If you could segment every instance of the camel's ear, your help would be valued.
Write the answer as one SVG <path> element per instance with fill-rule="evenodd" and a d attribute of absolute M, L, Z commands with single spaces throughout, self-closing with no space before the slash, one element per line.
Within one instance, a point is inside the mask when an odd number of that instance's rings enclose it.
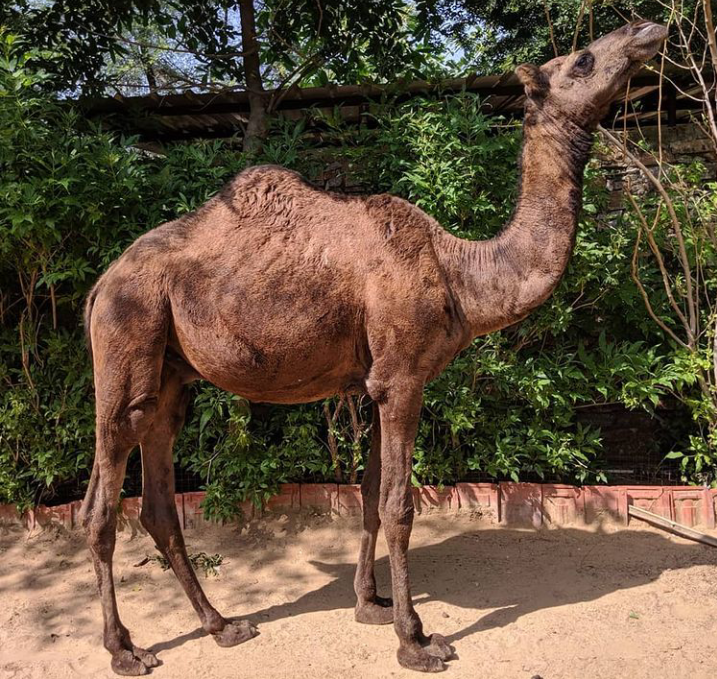
<path fill-rule="evenodd" d="M 516 69 L 516 74 L 520 82 L 524 85 L 526 96 L 534 100 L 543 100 L 549 91 L 549 81 L 545 73 L 538 67 L 532 64 L 521 64 Z"/>

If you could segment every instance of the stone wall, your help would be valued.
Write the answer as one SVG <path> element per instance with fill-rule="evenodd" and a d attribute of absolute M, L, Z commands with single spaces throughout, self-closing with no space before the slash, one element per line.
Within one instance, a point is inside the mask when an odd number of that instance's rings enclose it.
<path fill-rule="evenodd" d="M 454 486 L 426 486 L 411 489 L 417 514 L 436 512 L 447 513 L 465 512 L 502 525 L 538 528 L 613 523 L 629 525 L 631 505 L 689 527 L 697 526 L 714 531 L 717 506 L 717 490 L 691 487 L 640 486 L 590 486 L 578 487 L 562 484 L 506 483 L 459 483 Z M 268 515 L 282 515 L 304 511 L 314 514 L 325 514 L 348 517 L 361 515 L 362 497 L 359 485 L 328 484 L 283 484 L 278 493 L 259 508 L 247 502 L 241 504 L 240 525 Z M 21 515 L 13 505 L 0 505 L 0 528 L 20 525 L 31 531 L 51 526 L 57 526 L 68 530 L 80 528 L 79 517 L 81 500 L 67 504 L 49 507 L 41 505 Z M 181 527 L 187 529 L 200 529 L 208 523 L 203 511 L 204 492 L 175 494 L 175 504 Z M 132 532 L 143 531 L 140 520 L 142 497 L 132 497 L 123 499 L 118 513 L 120 529 L 129 528 Z"/>
<path fill-rule="evenodd" d="M 690 164 L 698 160 L 705 166 L 704 176 L 706 181 L 717 179 L 717 152 L 706 135 L 695 124 L 685 124 L 672 127 L 664 126 L 659 131 L 657 127 L 649 127 L 630 131 L 629 136 L 634 143 L 644 142 L 652 149 L 658 150 L 660 134 L 662 141 L 662 161 L 669 164 Z M 641 195 L 654 190 L 639 168 L 624 160 L 616 151 L 600 147 L 598 153 L 603 168 L 607 175 L 607 185 L 610 192 L 609 211 L 621 211 L 624 207 L 624 186 L 629 182 L 634 194 Z M 638 152 L 633 145 L 630 149 L 656 176 L 658 172 L 658 161 L 653 153 Z"/>

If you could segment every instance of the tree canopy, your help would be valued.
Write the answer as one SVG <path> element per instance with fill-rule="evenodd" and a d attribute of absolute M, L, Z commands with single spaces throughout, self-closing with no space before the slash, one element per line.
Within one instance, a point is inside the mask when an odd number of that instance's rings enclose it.
<path fill-rule="evenodd" d="M 503 72 L 524 61 L 543 62 L 635 18 L 665 19 L 667 11 L 659 0 L 619 0 L 608 2 L 588 0 L 245 0 L 18 0 L 0 9 L 0 24 L 26 39 L 32 47 L 48 50 L 55 55 L 43 65 L 51 77 L 44 83 L 65 95 L 136 94 L 237 89 L 249 91 L 251 111 L 244 137 L 250 146 L 266 135 L 267 121 L 277 103 L 292 86 L 383 82 L 466 74 Z"/>
<path fill-rule="evenodd" d="M 178 89 L 187 87 L 246 86 L 244 62 L 250 50 L 245 47 L 242 32 L 242 15 L 249 4 L 254 12 L 253 30 L 258 42 L 262 79 L 273 85 L 309 79 L 344 82 L 416 76 L 431 58 L 427 37 L 432 14 L 428 5 L 398 0 L 269 0 L 252 2 L 161 0 L 51 0 L 47 2 L 20 0 L 0 10 L 0 23 L 26 38 L 34 46 L 61 52 L 63 58 L 47 64 L 54 72 L 56 86 L 95 95 L 109 88 L 148 90 L 155 88 Z M 127 59 L 139 68 L 133 72 L 138 82 L 127 81 Z"/>

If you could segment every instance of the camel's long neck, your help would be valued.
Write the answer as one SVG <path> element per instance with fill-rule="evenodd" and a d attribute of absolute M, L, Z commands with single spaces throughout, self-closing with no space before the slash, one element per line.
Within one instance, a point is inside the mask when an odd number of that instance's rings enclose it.
<path fill-rule="evenodd" d="M 498 236 L 486 241 L 468 241 L 455 238 L 444 232 L 435 248 L 443 261 L 450 284 L 462 307 L 474 337 L 516 323 L 546 300 L 558 284 L 568 264 L 573 245 L 581 201 L 583 172 L 590 152 L 591 135 L 584 130 L 544 117 L 537 121 L 526 120 L 521 158 L 521 179 L 518 203 L 512 219 Z"/>

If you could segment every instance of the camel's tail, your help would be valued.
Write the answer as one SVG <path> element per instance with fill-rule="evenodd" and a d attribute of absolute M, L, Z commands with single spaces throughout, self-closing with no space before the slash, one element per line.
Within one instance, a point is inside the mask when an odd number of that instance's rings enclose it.
<path fill-rule="evenodd" d="M 93 359 L 92 343 L 91 334 L 91 318 L 93 307 L 99 290 L 99 286 L 97 283 L 92 289 L 88 295 L 85 303 L 84 316 L 84 328 L 87 346 L 90 356 L 91 362 Z"/>

